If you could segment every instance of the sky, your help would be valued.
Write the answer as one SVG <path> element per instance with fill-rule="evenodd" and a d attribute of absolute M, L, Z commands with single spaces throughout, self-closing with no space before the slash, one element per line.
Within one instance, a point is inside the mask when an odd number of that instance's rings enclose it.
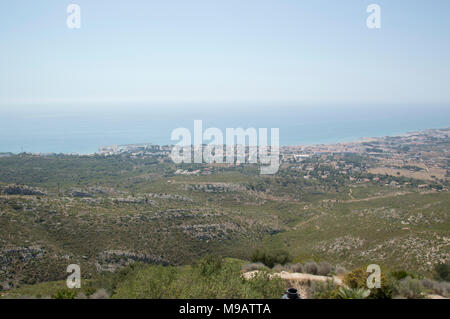
<path fill-rule="evenodd" d="M 92 0 L 15 0 L 0 2 L 0 111 L 21 105 L 33 106 L 48 105 L 75 105 L 80 108 L 95 105 L 129 104 L 145 102 L 170 102 L 179 103 L 245 101 L 258 102 L 343 103 L 390 104 L 425 103 L 450 104 L 450 0 L 334 1 L 314 0 L 167 0 L 163 1 L 141 0 L 114 1 Z M 367 7 L 371 2 L 381 6 L 381 29 L 370 29 L 366 27 Z M 69 29 L 66 24 L 67 5 L 77 3 L 81 9 L 81 29 Z"/>

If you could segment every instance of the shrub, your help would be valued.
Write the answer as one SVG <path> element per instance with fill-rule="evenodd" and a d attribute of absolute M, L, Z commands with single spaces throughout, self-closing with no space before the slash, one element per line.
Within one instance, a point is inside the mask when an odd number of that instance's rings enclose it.
<path fill-rule="evenodd" d="M 409 299 L 419 299 L 424 297 L 423 294 L 423 288 L 419 280 L 409 277 L 407 277 L 397 282 L 394 286 L 394 294 L 398 297 L 403 297 Z"/>
<path fill-rule="evenodd" d="M 299 273 L 303 273 L 304 271 L 304 266 L 302 264 L 298 263 L 290 265 L 290 270 L 293 272 Z"/>
<path fill-rule="evenodd" d="M 276 264 L 273 268 L 272 267 L 273 271 L 277 272 L 288 271 L 290 270 L 290 268 L 279 264 Z"/>
<path fill-rule="evenodd" d="M 304 268 L 305 268 L 306 273 L 314 275 L 317 275 L 318 271 L 318 265 L 314 262 L 310 262 L 306 263 Z"/>
<path fill-rule="evenodd" d="M 436 264 L 434 268 L 435 276 L 436 280 L 449 282 L 450 280 L 450 266 L 449 264 L 441 263 L 440 264 Z"/>
<path fill-rule="evenodd" d="M 244 272 L 248 272 L 252 271 L 259 270 L 266 268 L 266 267 L 263 263 L 259 262 L 258 263 L 254 263 L 246 264 L 242 266 L 242 271 Z"/>
<path fill-rule="evenodd" d="M 292 260 L 292 259 L 288 252 L 284 250 L 280 250 L 266 251 L 257 249 L 252 255 L 251 260 L 253 262 L 261 262 L 263 263 L 270 268 L 272 268 L 277 264 L 284 265 Z"/>
<path fill-rule="evenodd" d="M 357 268 L 351 272 L 346 274 L 343 280 L 346 285 L 350 288 L 356 289 L 357 288 L 362 288 L 367 289 L 367 279 L 370 273 L 366 272 L 366 268 Z M 382 273 L 380 277 L 381 281 L 381 288 L 374 288 L 370 290 L 370 294 L 369 299 L 387 299 L 392 298 L 393 287 L 393 283 L 387 279 L 387 277 Z"/>
<path fill-rule="evenodd" d="M 250 259 L 253 263 L 260 262 L 264 263 L 266 253 L 265 252 L 265 251 L 258 249 L 256 249 L 252 254 Z"/>
<path fill-rule="evenodd" d="M 428 279 L 422 279 L 420 282 L 422 286 L 426 289 L 431 290 L 429 291 L 433 290 L 434 287 L 436 282 L 432 280 Z"/>
<path fill-rule="evenodd" d="M 446 282 L 436 282 L 433 288 L 433 293 L 446 297 L 450 297 L 450 283 Z"/>
<path fill-rule="evenodd" d="M 59 289 L 61 290 L 57 290 L 51 297 L 53 299 L 75 299 L 75 298 L 77 295 L 77 291 L 72 289 Z"/>
<path fill-rule="evenodd" d="M 339 266 L 339 265 L 335 267 L 335 273 L 338 275 L 343 275 L 347 273 L 348 272 L 346 268 L 342 266 Z"/>
<path fill-rule="evenodd" d="M 326 262 L 320 262 L 318 265 L 317 274 L 320 275 L 325 276 L 329 275 L 332 269 L 331 264 L 330 264 Z"/>
<path fill-rule="evenodd" d="M 195 265 L 194 263 L 194 267 L 197 267 L 201 275 L 206 276 L 208 276 L 218 271 L 222 268 L 223 263 L 223 259 L 219 256 L 209 255 L 198 261 Z"/>
<path fill-rule="evenodd" d="M 417 274 L 410 272 L 409 272 L 405 270 L 399 270 L 397 271 L 393 271 L 389 273 L 390 276 L 396 280 L 401 280 L 407 277 L 409 277 L 419 279 L 419 277 Z"/>
<path fill-rule="evenodd" d="M 421 282 L 420 283 L 424 289 L 426 289 L 428 292 L 446 297 L 448 297 L 450 292 L 450 283 L 444 282 L 440 282 L 428 279 L 423 279 L 419 281 Z"/>
<path fill-rule="evenodd" d="M 275 277 L 271 278 L 268 272 L 262 271 L 257 274 L 250 280 L 246 284 L 250 292 L 248 295 L 249 298 L 279 298 L 279 297 L 285 289 L 285 284 L 283 280 L 279 277 Z"/>
<path fill-rule="evenodd" d="M 351 288 L 339 287 L 338 290 L 338 298 L 341 299 L 366 299 L 371 293 L 372 292 L 368 289 L 362 288 Z"/>
<path fill-rule="evenodd" d="M 142 270 L 147 268 L 148 266 L 143 263 L 137 262 L 136 263 L 132 263 L 127 266 L 112 273 L 108 272 L 104 272 L 99 274 L 94 280 L 88 281 L 86 285 L 83 289 L 86 295 L 90 296 L 91 294 L 96 292 L 100 289 L 104 289 L 109 296 L 113 295 L 116 290 L 118 285 L 123 282 L 129 280 Z"/>
<path fill-rule="evenodd" d="M 343 280 L 346 285 L 351 288 L 362 288 L 366 287 L 366 282 L 369 274 L 367 273 L 365 269 L 361 268 L 358 268 L 345 275 Z"/>
<path fill-rule="evenodd" d="M 84 292 L 87 297 L 91 296 L 92 295 L 96 292 L 96 289 L 91 285 L 89 285 L 83 289 Z"/>
<path fill-rule="evenodd" d="M 105 289 L 98 289 L 98 290 L 91 295 L 90 294 L 90 299 L 108 299 L 109 297 L 109 295 Z"/>
<path fill-rule="evenodd" d="M 313 281 L 311 287 L 311 291 L 313 298 L 318 299 L 334 299 L 338 298 L 338 286 L 332 281 L 334 280 L 327 280 L 326 282 L 318 281 Z"/>

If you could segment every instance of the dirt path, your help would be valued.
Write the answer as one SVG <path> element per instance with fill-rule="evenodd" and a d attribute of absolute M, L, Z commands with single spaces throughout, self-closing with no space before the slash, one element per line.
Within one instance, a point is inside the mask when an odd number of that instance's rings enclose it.
<path fill-rule="evenodd" d="M 351 200 L 354 200 L 355 199 L 353 195 L 352 194 L 352 190 L 350 187 L 349 192 L 349 198 L 350 196 Z"/>
<path fill-rule="evenodd" d="M 413 194 L 423 195 L 426 194 L 435 193 L 435 191 L 426 191 L 422 192 L 400 192 L 391 194 L 376 196 L 359 199 L 355 199 L 339 201 L 337 202 L 342 203 L 347 203 L 358 202 L 375 200 L 384 198 L 388 198 L 406 195 Z"/>
<path fill-rule="evenodd" d="M 322 211 L 321 213 L 318 214 L 308 219 L 297 224 L 292 228 L 295 230 L 299 228 L 297 227 L 300 227 L 313 221 L 318 219 L 319 217 L 323 215 Z"/>

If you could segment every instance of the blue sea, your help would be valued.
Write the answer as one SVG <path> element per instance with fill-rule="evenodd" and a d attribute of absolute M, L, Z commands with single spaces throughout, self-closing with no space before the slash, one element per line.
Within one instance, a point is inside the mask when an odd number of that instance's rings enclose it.
<path fill-rule="evenodd" d="M 357 140 L 364 137 L 392 136 L 425 129 L 450 127 L 450 105 L 435 105 L 431 104 L 419 105 L 310 105 L 254 103 L 222 103 L 200 104 L 189 103 L 185 104 L 111 105 L 14 106 L 0 106 L 0 152 L 14 152 L 69 153 L 90 154 L 95 153 L 100 146 L 119 144 L 150 143 L 164 145 L 177 143 L 170 139 L 172 130 L 179 127 L 185 127 L 193 131 L 193 120 L 203 120 L 203 128 L 214 127 L 221 128 L 225 134 L 225 128 L 280 128 L 280 145 L 324 144 Z"/>

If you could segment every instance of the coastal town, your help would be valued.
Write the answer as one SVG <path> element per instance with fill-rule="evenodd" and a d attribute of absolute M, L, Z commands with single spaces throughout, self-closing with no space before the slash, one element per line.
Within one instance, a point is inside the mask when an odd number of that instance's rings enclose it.
<path fill-rule="evenodd" d="M 288 166 L 292 169 L 300 168 L 309 172 L 314 171 L 316 161 L 329 164 L 332 169 L 349 176 L 350 180 L 355 179 L 350 173 L 356 171 L 369 173 L 373 175 L 388 175 L 413 178 L 439 184 L 447 182 L 450 176 L 448 168 L 448 163 L 450 156 L 450 142 L 449 138 L 450 128 L 433 129 L 409 133 L 403 135 L 390 137 L 366 138 L 356 141 L 343 143 L 290 146 L 280 146 L 280 158 L 283 165 Z M 162 146 L 151 144 L 131 144 L 99 147 L 98 155 L 111 156 L 125 155 L 138 158 L 157 158 L 161 161 L 167 160 L 171 153 L 173 146 L 169 145 Z M 176 174 L 186 175 L 209 174 L 211 167 L 222 166 L 242 165 L 246 163 L 237 161 L 233 164 L 212 164 L 193 170 L 177 169 Z M 246 159 L 255 155 L 256 149 L 248 146 L 236 145 L 236 149 L 245 148 Z M 363 166 L 354 163 L 346 163 L 344 157 L 357 156 L 363 160 Z M 323 170 L 320 178 L 326 178 L 330 171 Z M 307 174 L 304 178 L 314 178 Z M 373 177 L 376 181 L 377 177 Z"/>

